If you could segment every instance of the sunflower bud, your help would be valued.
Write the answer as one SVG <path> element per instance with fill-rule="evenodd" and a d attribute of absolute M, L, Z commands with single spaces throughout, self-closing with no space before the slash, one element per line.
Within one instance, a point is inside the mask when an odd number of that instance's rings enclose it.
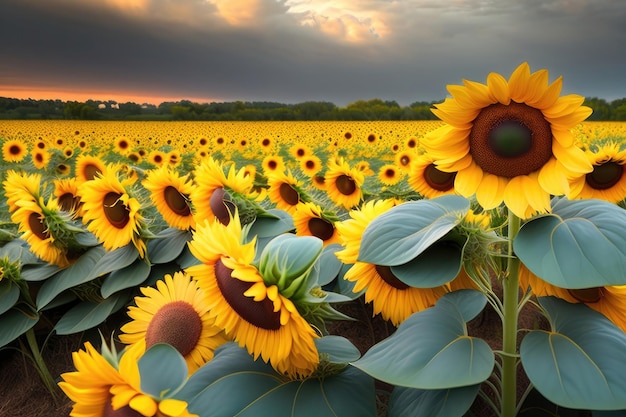
<path fill-rule="evenodd" d="M 292 299 L 297 299 L 303 297 L 311 286 L 308 280 L 313 266 L 323 251 L 323 243 L 321 239 L 311 236 L 298 236 L 291 234 L 282 234 L 272 239 L 265 247 L 260 256 L 258 269 L 267 285 L 276 285 L 283 296 Z"/>

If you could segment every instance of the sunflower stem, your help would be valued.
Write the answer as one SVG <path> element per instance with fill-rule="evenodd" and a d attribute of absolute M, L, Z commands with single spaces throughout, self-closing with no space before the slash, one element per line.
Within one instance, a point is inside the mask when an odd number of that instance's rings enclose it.
<path fill-rule="evenodd" d="M 57 385 L 52 376 L 41 354 L 33 328 L 31 328 L 26 333 L 26 338 L 30 350 L 32 354 L 32 359 L 39 374 L 45 386 L 52 396 L 56 403 L 58 399 L 58 394 L 59 394 Z"/>
<path fill-rule="evenodd" d="M 517 345 L 517 337 L 519 293 L 519 272 L 520 262 L 518 258 L 513 255 L 513 241 L 520 228 L 520 218 L 514 214 L 509 209 L 508 240 L 508 251 L 509 257 L 507 263 L 507 274 L 503 281 L 503 301 L 504 309 L 503 332 L 503 355 L 501 355 L 502 365 L 502 390 L 501 417 L 515 417 L 517 406 L 517 362 L 518 358 Z"/>

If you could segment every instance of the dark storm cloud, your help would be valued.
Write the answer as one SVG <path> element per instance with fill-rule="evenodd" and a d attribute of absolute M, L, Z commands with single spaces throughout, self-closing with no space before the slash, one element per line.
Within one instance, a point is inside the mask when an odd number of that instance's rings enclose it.
<path fill-rule="evenodd" d="M 54 0 L 38 2 L 3 0 L 0 17 L 0 84 L 31 85 L 154 92 L 162 96 L 211 97 L 217 100 L 261 100 L 291 102 L 326 100 L 342 105 L 355 100 L 378 97 L 406 104 L 419 100 L 438 100 L 446 96 L 446 84 L 459 84 L 463 78 L 484 82 L 489 71 L 501 72 L 506 78 L 521 61 L 529 61 L 532 70 L 548 68 L 552 79 L 564 75 L 564 92 L 612 99 L 626 97 L 626 56 L 624 52 L 626 8 L 622 0 L 588 1 L 457 1 L 453 2 L 415 1 L 366 1 L 360 6 L 370 14 L 365 18 L 353 8 L 342 9 L 344 2 L 249 1 L 255 14 L 251 20 L 226 14 L 217 3 L 194 1 L 142 1 L 142 10 L 101 5 L 84 6 L 84 2 Z M 348 39 L 355 29 L 364 31 L 357 40 Z"/>

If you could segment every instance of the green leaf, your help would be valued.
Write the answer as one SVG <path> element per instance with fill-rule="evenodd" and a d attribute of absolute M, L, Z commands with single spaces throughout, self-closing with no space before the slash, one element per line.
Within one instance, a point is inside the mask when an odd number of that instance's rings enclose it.
<path fill-rule="evenodd" d="M 535 330 L 527 334 L 522 341 L 520 348 L 521 360 L 528 377 L 539 392 L 547 399 L 558 405 L 571 408 L 594 410 L 609 410 L 626 409 L 626 363 L 624 354 L 626 350 L 626 334 L 603 315 L 582 304 L 572 304 L 554 297 L 540 297 L 540 303 L 547 312 L 554 331 Z"/>
<path fill-rule="evenodd" d="M 269 216 L 257 216 L 255 220 L 252 224 L 248 233 L 248 236 L 258 236 L 259 238 L 272 237 L 295 230 L 292 216 L 288 213 L 282 210 L 276 209 L 267 210 Z"/>
<path fill-rule="evenodd" d="M 103 298 L 107 298 L 116 292 L 127 288 L 136 287 L 142 284 L 147 279 L 150 274 L 151 268 L 145 260 L 138 257 L 132 264 L 124 268 L 113 271 L 109 275 L 105 277 L 100 290 Z"/>
<path fill-rule="evenodd" d="M 412 315 L 400 325 L 394 334 L 370 348 L 361 359 L 357 360 L 353 365 L 378 379 L 395 385 L 423 389 L 443 389 L 474 385 L 482 382 L 490 376 L 494 365 L 494 353 L 484 340 L 467 335 L 465 323 L 467 318 L 476 311 L 480 292 L 472 290 L 454 292 L 444 295 L 435 306 Z M 459 306 L 465 298 L 472 304 L 471 308 L 463 309 Z"/>
<path fill-rule="evenodd" d="M 43 263 L 41 264 L 34 264 L 24 265 L 20 273 L 21 278 L 27 281 L 31 282 L 42 281 L 50 277 L 59 272 L 62 268 L 56 265 L 47 263 Z"/>
<path fill-rule="evenodd" d="M 389 402 L 387 417 L 420 417 L 424 416 L 435 417 L 462 417 L 469 409 L 472 405 L 480 389 L 480 384 L 448 389 L 434 390 L 421 390 L 412 388 L 400 387 L 395 387 L 392 392 Z"/>
<path fill-rule="evenodd" d="M 38 322 L 39 318 L 38 316 L 33 317 L 25 314 L 23 312 L 16 309 L 12 309 L 0 316 L 0 347 L 5 346 L 30 329 Z"/>
<path fill-rule="evenodd" d="M 184 384 L 187 378 L 188 370 L 186 362 L 184 358 L 175 348 L 168 344 L 162 343 L 157 343 L 148 349 L 138 361 L 138 368 L 139 368 L 141 388 L 143 392 L 156 398 L 162 399 L 167 398 Z"/>
<path fill-rule="evenodd" d="M 128 293 L 118 293 L 106 299 L 99 303 L 88 301 L 82 301 L 67 311 L 59 320 L 54 328 L 57 334 L 62 335 L 66 335 L 78 333 L 95 327 L 102 323 L 112 314 L 124 306 L 130 300 L 130 294 Z"/>
<path fill-rule="evenodd" d="M 420 288 L 431 288 L 443 285 L 453 280 L 458 274 L 462 266 L 463 254 L 463 248 L 459 246 L 456 242 L 445 240 L 441 240 L 436 242 L 415 258 L 407 263 L 400 265 L 391 267 L 392 273 L 401 281 L 410 286 Z"/>
<path fill-rule="evenodd" d="M 536 217 L 525 223 L 514 240 L 514 249 L 520 259 L 534 274 L 553 285 L 564 288 L 576 289 L 600 286 L 622 285 L 626 284 L 626 234 L 622 232 L 626 227 L 626 211 L 614 204 L 598 200 L 571 200 L 554 198 L 553 203 L 552 214 Z"/>
<path fill-rule="evenodd" d="M 0 282 L 0 315 L 4 313 L 14 306 L 19 299 L 20 291 L 18 286 L 13 284 L 11 281 L 5 280 Z"/>
<path fill-rule="evenodd" d="M 90 279 L 93 279 L 116 270 L 124 268 L 133 263 L 138 258 L 139 254 L 133 244 L 132 243 L 112 251 L 106 251 L 102 257 L 98 261 L 90 272 Z"/>
<path fill-rule="evenodd" d="M 451 195 L 446 195 L 434 199 L 413 201 L 407 202 L 394 207 L 373 220 L 366 228 L 362 236 L 358 260 L 372 264 L 392 266 L 405 264 L 419 255 L 453 229 L 463 218 L 469 209 L 469 201 L 461 196 Z"/>
<path fill-rule="evenodd" d="M 325 285 L 329 283 L 338 276 L 343 264 L 336 256 L 335 252 L 342 249 L 342 246 L 338 244 L 331 244 L 325 247 L 317 262 L 318 274 L 317 283 L 321 286 Z"/>
<path fill-rule="evenodd" d="M 68 289 L 94 279 L 91 274 L 95 266 L 105 253 L 105 251 L 101 246 L 97 246 L 90 249 L 81 256 L 76 262 L 45 281 L 42 285 L 37 295 L 36 304 L 40 310 L 55 298 L 60 293 Z"/>
<path fill-rule="evenodd" d="M 361 355 L 359 350 L 347 339 L 345 337 L 333 335 L 328 335 L 315 340 L 315 344 L 320 354 L 325 353 L 327 356 L 327 360 L 332 363 L 348 363 L 357 360 Z"/>
<path fill-rule="evenodd" d="M 186 246 L 188 241 L 191 240 L 191 232 L 182 230 L 175 228 L 167 228 L 157 234 L 155 238 L 147 243 L 147 251 L 149 259 L 153 263 L 166 263 L 172 261 L 178 257 Z"/>

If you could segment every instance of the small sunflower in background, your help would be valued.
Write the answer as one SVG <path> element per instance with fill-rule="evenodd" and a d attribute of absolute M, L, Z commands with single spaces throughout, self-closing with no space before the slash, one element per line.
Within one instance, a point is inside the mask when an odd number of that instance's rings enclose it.
<path fill-rule="evenodd" d="M 363 193 L 361 188 L 365 180 L 363 172 L 359 169 L 350 167 L 349 163 L 344 158 L 340 157 L 329 160 L 325 176 L 325 182 L 326 192 L 329 198 L 337 205 L 346 209 L 350 209 L 358 205 L 363 200 Z"/>
<path fill-rule="evenodd" d="M 101 175 L 105 174 L 107 170 L 107 165 L 105 161 L 97 156 L 85 154 L 82 154 L 77 157 L 75 164 L 75 176 L 80 184 L 94 179 Z"/>
<path fill-rule="evenodd" d="M 271 174 L 271 173 L 284 171 L 286 169 L 286 165 L 284 160 L 281 156 L 277 155 L 267 155 L 262 161 L 261 165 L 263 172 L 266 176 Z"/>
<path fill-rule="evenodd" d="M 317 204 L 310 202 L 299 205 L 297 209 L 292 215 L 294 221 L 294 225 L 296 229 L 296 235 L 303 236 L 313 236 L 322 240 L 324 246 L 335 243 L 340 243 L 340 235 L 334 224 L 340 220 L 334 213 L 330 213 Z"/>
<path fill-rule="evenodd" d="M 298 144 L 291 146 L 289 150 L 289 154 L 296 160 L 299 161 L 306 157 L 313 155 L 313 150 L 312 152 L 311 148 L 304 144 Z"/>
<path fill-rule="evenodd" d="M 121 327 L 120 341 L 128 345 L 140 344 L 145 350 L 158 343 L 166 343 L 174 347 L 185 358 L 190 374 L 212 359 L 214 351 L 217 347 L 228 341 L 222 329 L 214 326 L 214 319 L 209 317 L 208 312 L 209 308 L 204 294 L 198 287 L 196 281 L 191 280 L 189 276 L 181 272 L 176 272 L 173 276 L 169 274 L 157 282 L 155 287 L 144 287 L 140 289 L 143 296 L 135 297 L 135 306 L 128 307 L 128 315 L 132 320 Z"/>
<path fill-rule="evenodd" d="M 190 196 L 193 190 L 194 185 L 189 174 L 182 176 L 171 167 L 165 165 L 160 168 L 149 170 L 142 184 L 150 193 L 150 198 L 157 209 L 165 221 L 169 226 L 182 230 L 189 230 L 195 228 L 195 220 L 192 210 Z"/>
<path fill-rule="evenodd" d="M 79 185 L 79 192 L 83 206 L 83 222 L 87 225 L 87 229 L 94 234 L 107 250 L 114 250 L 133 243 L 141 258 L 145 257 L 146 251 L 146 243 L 143 236 L 147 231 L 144 218 L 141 213 L 142 206 L 132 189 L 134 179 L 124 178 L 120 179 L 119 173 L 112 169 L 106 169 L 103 175 Z"/>
<path fill-rule="evenodd" d="M 310 201 L 301 181 L 294 176 L 291 171 L 287 170 L 286 172 L 281 171 L 267 175 L 268 195 L 270 201 L 274 203 L 276 207 L 293 215 L 297 209 L 299 205 Z"/>
<path fill-rule="evenodd" d="M 379 168 L 378 173 L 378 179 L 380 183 L 386 186 L 392 186 L 397 184 L 404 178 L 404 174 L 396 165 L 392 164 L 384 164 Z"/>
<path fill-rule="evenodd" d="M 355 282 L 354 292 L 365 290 L 365 302 L 372 303 L 374 314 L 381 314 L 384 319 L 390 321 L 397 326 L 412 314 L 433 306 L 439 298 L 449 291 L 446 286 L 430 288 L 418 288 L 412 287 L 403 282 L 393 274 L 390 267 L 372 264 L 358 261 L 358 257 L 362 236 L 367 226 L 377 217 L 394 207 L 394 202 L 390 200 L 370 200 L 362 205 L 360 209 L 350 211 L 350 218 L 336 224 L 344 249 L 336 252 L 337 258 L 345 264 L 353 264 L 344 276 L 346 280 Z"/>
<path fill-rule="evenodd" d="M 439 170 L 434 163 L 432 158 L 426 154 L 418 156 L 412 163 L 408 176 L 408 183 L 410 187 L 421 195 L 426 198 L 432 199 L 443 195 L 455 193 L 454 184 L 456 172 L 446 172 Z"/>
<path fill-rule="evenodd" d="M 547 69 L 531 73 L 528 63 L 524 62 L 515 69 L 508 80 L 496 73 L 489 73 L 486 84 L 465 80 L 462 86 L 449 85 L 447 89 L 452 97 L 439 104 L 431 111 L 447 124 L 426 135 L 420 143 L 433 160 L 438 169 L 445 172 L 456 172 L 455 190 L 464 197 L 475 195 L 479 204 L 486 210 L 493 209 L 503 202 L 518 217 L 527 218 L 537 213 L 550 212 L 550 196 L 568 194 L 568 180 L 591 173 L 592 165 L 575 142 L 571 129 L 591 115 L 591 108 L 582 105 L 585 97 L 574 95 L 561 96 L 562 77 L 549 84 Z"/>
<path fill-rule="evenodd" d="M 160 167 L 168 162 L 168 157 L 166 153 L 160 150 L 154 150 L 150 151 L 150 152 L 147 156 L 147 158 L 148 162 L 157 167 Z"/>
<path fill-rule="evenodd" d="M 36 169 L 45 170 L 47 167 L 51 159 L 51 154 L 47 151 L 42 151 L 37 149 L 33 149 L 31 153 L 31 159 L 33 164 Z"/>
<path fill-rule="evenodd" d="M 413 160 L 417 157 L 417 153 L 412 149 L 410 150 L 406 150 L 398 152 L 394 157 L 394 161 L 396 165 L 404 172 L 409 172 Z"/>
<path fill-rule="evenodd" d="M 129 154 L 132 150 L 132 146 L 128 138 L 121 136 L 123 137 L 118 137 L 114 140 L 114 144 L 113 151 L 119 154 L 120 155 L 125 156 Z"/>
<path fill-rule="evenodd" d="M 616 143 L 611 143 L 603 145 L 594 151 L 588 151 L 587 155 L 593 167 L 591 172 L 570 182 L 570 192 L 567 198 L 574 199 L 590 199 L 594 198 L 616 203 L 626 199 L 626 150 L 620 150 L 620 145 Z"/>
<path fill-rule="evenodd" d="M 191 252 L 202 263 L 187 268 L 186 272 L 198 281 L 199 286 L 203 289 L 209 309 L 209 315 L 215 319 L 215 325 L 224 329 L 227 335 L 243 347 L 256 359 L 261 357 L 263 361 L 268 362 L 280 373 L 296 379 L 308 376 L 315 370 L 319 362 L 319 357 L 314 341 L 318 336 L 312 327 L 301 315 L 291 299 L 284 295 L 278 285 L 265 283 L 264 278 L 253 264 L 256 252 L 256 237 L 245 244 L 246 237 L 236 214 L 227 225 L 214 221 L 208 221 L 198 224 L 189 245 Z"/>
<path fill-rule="evenodd" d="M 28 149 L 26 145 L 21 141 L 17 139 L 14 139 L 3 142 L 2 150 L 3 160 L 6 162 L 19 162 L 23 161 L 28 154 Z"/>
<path fill-rule="evenodd" d="M 299 167 L 303 174 L 309 177 L 312 177 L 319 173 L 323 167 L 321 159 L 315 155 L 308 155 L 299 160 Z"/>

